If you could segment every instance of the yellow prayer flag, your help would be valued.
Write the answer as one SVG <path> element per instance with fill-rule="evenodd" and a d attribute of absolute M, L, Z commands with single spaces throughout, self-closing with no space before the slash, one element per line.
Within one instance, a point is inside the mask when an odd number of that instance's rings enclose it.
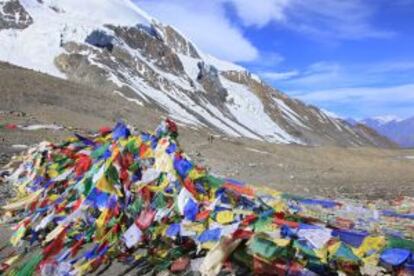
<path fill-rule="evenodd" d="M 43 244 L 46 244 L 55 239 L 65 228 L 65 226 L 61 225 L 59 225 L 48 234 L 43 242 Z"/>
<path fill-rule="evenodd" d="M 199 233 L 203 232 L 206 229 L 203 223 L 191 223 L 189 224 L 183 225 L 184 228 L 190 231 L 193 231 Z"/>
<path fill-rule="evenodd" d="M 274 201 L 276 202 L 272 202 L 271 205 L 277 213 L 278 212 L 282 212 L 286 211 L 287 207 L 285 203 L 281 201 Z"/>
<path fill-rule="evenodd" d="M 355 249 L 353 249 L 354 254 L 362 258 L 366 254 L 371 251 L 377 252 L 381 250 L 386 244 L 386 242 L 385 237 L 381 236 L 374 237 L 370 236 L 367 236 L 362 243 L 359 248 Z"/>
<path fill-rule="evenodd" d="M 77 264 L 77 269 L 79 273 L 79 275 L 84 275 L 88 273 L 91 268 L 91 263 L 92 265 L 93 260 L 89 260 L 91 261 L 86 261 L 85 263 L 78 265 Z"/>
<path fill-rule="evenodd" d="M 14 233 L 10 240 L 10 242 L 13 246 L 17 246 L 17 245 L 23 237 L 24 236 L 26 232 L 26 228 L 22 225 L 23 226 L 20 226 L 18 230 Z"/>
<path fill-rule="evenodd" d="M 160 171 L 165 172 L 170 172 L 174 171 L 173 166 L 173 161 L 171 157 L 167 154 L 165 152 L 157 151 L 155 154 L 155 161 L 154 168 Z"/>
<path fill-rule="evenodd" d="M 103 175 L 100 180 L 99 179 L 95 187 L 102 191 L 108 193 L 122 197 L 122 193 L 118 190 L 115 188 L 113 184 L 109 183 L 105 175 Z"/>
<path fill-rule="evenodd" d="M 218 212 L 216 218 L 217 222 L 221 224 L 225 224 L 230 223 L 234 221 L 234 215 L 232 211 L 231 211 L 225 210 L 227 211 L 222 211 Z"/>
<path fill-rule="evenodd" d="M 122 139 L 118 140 L 118 141 L 122 147 L 125 147 L 127 144 L 129 140 L 123 139 Z"/>
<path fill-rule="evenodd" d="M 193 168 L 190 172 L 188 176 L 191 180 L 195 180 L 205 176 L 206 174 L 205 170 L 203 169 L 201 169 Z"/>
<path fill-rule="evenodd" d="M 210 241 L 208 242 L 202 243 L 201 246 L 202 249 L 210 250 L 216 246 L 217 242 Z"/>
<path fill-rule="evenodd" d="M 150 191 L 154 192 L 158 192 L 166 190 L 165 189 L 169 184 L 168 178 L 164 177 L 162 183 L 159 183 L 161 184 L 157 186 L 153 185 L 148 185 L 147 187 Z"/>
<path fill-rule="evenodd" d="M 95 223 L 96 225 L 96 239 L 100 239 L 103 237 L 106 224 L 106 222 L 109 216 L 109 209 L 105 208 L 98 218 Z"/>
<path fill-rule="evenodd" d="M 328 250 L 329 255 L 334 255 L 339 248 L 340 248 L 341 244 L 341 242 L 339 241 L 337 242 L 332 244 L 328 246 L 327 250 Z"/>
<path fill-rule="evenodd" d="M 23 209 L 30 204 L 37 200 L 42 191 L 43 190 L 39 190 L 33 193 L 32 193 L 16 202 L 14 202 L 2 207 L 1 208 L 6 211 L 15 211 Z"/>
<path fill-rule="evenodd" d="M 12 264 L 15 263 L 21 256 L 22 255 L 17 255 L 12 257 L 11 257 L 7 259 L 7 260 L 2 263 L 5 264 L 8 266 L 14 265 Z"/>
<path fill-rule="evenodd" d="M 57 170 L 53 169 L 49 169 L 48 172 L 48 176 L 53 179 L 53 178 L 57 178 L 55 177 L 59 176 L 59 172 Z"/>
<path fill-rule="evenodd" d="M 273 239 L 273 240 L 277 246 L 282 247 L 287 247 L 285 246 L 289 245 L 290 241 L 290 239 L 283 239 L 277 238 L 279 239 Z"/>
<path fill-rule="evenodd" d="M 373 254 L 368 257 L 364 258 L 362 258 L 362 259 L 365 265 L 372 266 L 377 266 L 377 265 L 379 261 L 380 255 L 378 254 Z"/>
<path fill-rule="evenodd" d="M 328 261 L 327 262 L 328 249 L 325 247 L 323 247 L 319 249 L 315 249 L 314 251 L 315 253 L 319 258 L 321 262 L 326 264 Z"/>

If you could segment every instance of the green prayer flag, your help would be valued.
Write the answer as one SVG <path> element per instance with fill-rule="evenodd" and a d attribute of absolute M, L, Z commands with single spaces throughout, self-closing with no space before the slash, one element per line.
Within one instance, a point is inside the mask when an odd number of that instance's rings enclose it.
<path fill-rule="evenodd" d="M 218 188 L 222 186 L 225 182 L 225 181 L 219 178 L 215 177 L 211 175 L 208 175 L 204 177 L 205 181 L 213 188 Z"/>
<path fill-rule="evenodd" d="M 92 178 L 90 176 L 89 178 L 85 178 L 85 180 L 83 182 L 84 186 L 83 184 L 83 195 L 85 196 L 89 195 L 90 192 L 92 188 L 93 184 Z"/>
<path fill-rule="evenodd" d="M 112 184 L 118 183 L 119 177 L 119 175 L 117 169 L 111 164 L 107 169 L 105 173 L 106 176 L 109 182 Z"/>
<path fill-rule="evenodd" d="M 138 148 L 136 144 L 136 141 L 132 139 L 133 140 L 131 140 L 127 143 L 125 148 L 131 153 L 134 154 L 138 154 Z"/>
<path fill-rule="evenodd" d="M 98 148 L 91 153 L 91 157 L 94 159 L 97 159 L 101 157 L 106 151 L 109 147 L 110 145 L 111 144 L 107 143 L 103 145 Z"/>
<path fill-rule="evenodd" d="M 412 252 L 414 252 L 414 241 L 410 240 L 408 240 L 396 237 L 388 236 L 390 237 L 387 237 L 388 242 L 386 247 L 389 248 L 400 248 L 409 250 Z"/>
<path fill-rule="evenodd" d="M 43 255 L 39 252 L 33 255 L 23 266 L 16 274 L 16 276 L 28 276 L 33 275 L 38 265 L 42 260 L 43 259 Z"/>
<path fill-rule="evenodd" d="M 360 260 L 346 244 L 341 243 L 340 247 L 337 250 L 333 255 L 331 259 L 340 260 L 351 262 L 359 262 Z"/>
<path fill-rule="evenodd" d="M 278 248 L 276 244 L 269 240 L 256 236 L 250 241 L 249 248 L 251 250 L 253 254 L 257 254 L 267 259 L 273 259 L 277 256 L 278 250 Z"/>
<path fill-rule="evenodd" d="M 132 172 L 136 171 L 140 168 L 140 164 L 139 162 L 135 162 L 129 166 L 128 170 Z"/>

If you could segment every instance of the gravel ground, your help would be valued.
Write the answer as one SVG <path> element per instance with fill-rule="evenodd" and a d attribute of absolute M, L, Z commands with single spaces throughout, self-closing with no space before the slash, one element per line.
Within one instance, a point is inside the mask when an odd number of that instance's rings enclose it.
<path fill-rule="evenodd" d="M 239 179 L 253 185 L 266 185 L 282 191 L 298 194 L 334 198 L 358 198 L 363 199 L 394 198 L 400 195 L 414 196 L 414 160 L 404 157 L 414 155 L 414 150 L 398 150 L 366 148 L 308 147 L 288 145 L 278 145 L 243 139 L 230 139 L 223 137 L 216 137 L 211 144 L 208 140 L 209 134 L 201 130 L 196 130 L 180 128 L 180 143 L 185 151 L 197 162 L 209 168 L 217 175 Z M 69 126 L 62 130 L 39 130 L 33 131 L 0 129 L 0 137 L 4 139 L 0 144 L 0 164 L 5 164 L 13 154 L 17 153 L 23 149 L 13 147 L 13 145 L 31 145 L 46 140 L 57 142 L 73 133 Z M 1 119 L 19 124 L 31 124 L 24 118 L 17 118 L 11 114 L 3 114 Z M 2 195 L 0 199 L 10 195 L 9 190 L 1 186 Z M 91 130 L 77 128 L 83 134 L 87 134 Z M 157 124 L 153 124 L 145 128 L 150 130 L 155 128 Z M 106 124 L 111 125 L 113 121 Z"/>

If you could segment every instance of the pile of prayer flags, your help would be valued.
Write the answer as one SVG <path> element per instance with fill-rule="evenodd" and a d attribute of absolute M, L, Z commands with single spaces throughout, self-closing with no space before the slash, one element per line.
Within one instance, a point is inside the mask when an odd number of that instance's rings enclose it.
<path fill-rule="evenodd" d="M 407 276 L 414 272 L 413 201 L 408 198 L 401 200 L 405 212 L 398 209 L 382 210 L 367 205 L 357 206 L 351 202 L 326 199 L 309 199 L 214 176 L 204 168 L 194 163 L 180 148 L 177 142 L 177 126 L 170 120 L 166 120 L 153 132 L 139 132 L 120 122 L 113 128 L 103 128 L 93 137 L 76 135 L 58 144 L 44 142 L 28 150 L 22 157 L 22 164 L 5 179 L 16 187 L 17 196 L 2 208 L 3 220 L 15 229 L 9 244 L 17 249 L 1 261 L 1 272 L 13 275 L 30 275 L 36 273 L 47 275 L 81 275 L 107 268 L 115 260 L 125 264 L 125 272 L 134 270 L 141 274 L 169 270 L 172 274 L 198 270 L 203 275 L 216 275 L 221 272 L 241 274 L 276 275 L 335 275 L 341 272 L 353 275 L 383 270 Z"/>

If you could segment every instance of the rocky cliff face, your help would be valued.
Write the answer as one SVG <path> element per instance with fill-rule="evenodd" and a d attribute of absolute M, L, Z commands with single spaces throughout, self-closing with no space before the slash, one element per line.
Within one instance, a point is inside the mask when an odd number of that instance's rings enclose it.
<path fill-rule="evenodd" d="M 24 29 L 34 22 L 31 17 L 20 3 L 18 0 L 10 0 L 8 1 L 0 1 L 0 30 L 5 29 Z"/>
<path fill-rule="evenodd" d="M 75 5 L 82 5 L 81 0 L 43 1 L 28 0 L 23 3 L 13 0 L 2 5 L 16 5 L 24 16 L 18 17 L 27 23 L 23 31 L 22 25 L 9 27 L 0 31 L 0 41 L 4 42 L 12 54 L 0 54 L 1 59 L 111 92 L 115 91 L 119 95 L 135 102 L 138 108 L 145 106 L 154 108 L 183 123 L 197 127 L 206 127 L 215 132 L 231 136 L 239 136 L 279 143 L 292 143 L 308 145 L 319 145 L 364 146 L 368 145 L 383 146 L 383 141 L 373 132 L 368 136 L 343 121 L 330 117 L 317 108 L 290 98 L 281 92 L 269 86 L 242 67 L 216 59 L 199 51 L 197 47 L 172 27 L 164 25 L 147 15 L 128 0 L 94 0 L 88 1 L 87 8 L 94 9 L 93 17 L 86 11 L 77 10 Z M 6 21 L 6 17 L 3 12 L 0 22 Z M 17 42 L 27 40 L 27 45 L 21 45 Z M 50 49 L 45 54 L 44 49 Z"/>

